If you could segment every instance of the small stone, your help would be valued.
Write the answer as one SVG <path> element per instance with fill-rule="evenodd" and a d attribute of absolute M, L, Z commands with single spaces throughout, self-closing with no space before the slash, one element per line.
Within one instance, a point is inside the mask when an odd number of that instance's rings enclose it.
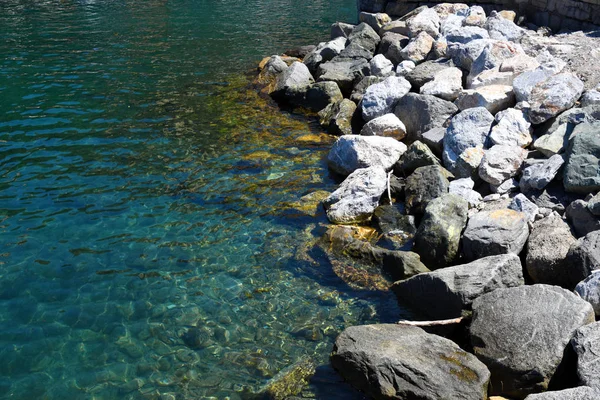
<path fill-rule="evenodd" d="M 447 172 L 439 166 L 425 166 L 417 168 L 407 179 L 405 188 L 406 204 L 407 210 L 409 214 L 423 214 L 430 201 L 448 192 L 449 181 L 446 177 Z"/>
<path fill-rule="evenodd" d="M 523 111 L 512 108 L 507 109 L 507 110 L 499 112 L 495 117 L 497 124 L 493 127 L 489 137 L 490 142 L 495 145 L 503 145 L 518 146 L 524 148 L 528 147 L 532 143 L 531 130 L 531 125 L 527 120 Z"/>
<path fill-rule="evenodd" d="M 532 190 L 540 190 L 546 187 L 555 177 L 564 162 L 563 156 L 557 154 L 542 162 L 543 163 L 538 163 L 524 169 L 520 182 L 520 188 L 522 192 L 528 192 Z"/>
<path fill-rule="evenodd" d="M 320 118 L 320 124 L 332 134 L 337 135 L 349 135 L 353 133 L 352 124 L 352 119 L 356 110 L 356 104 L 350 100 L 344 99 L 338 102 L 329 104 L 322 110 L 318 114 Z"/>
<path fill-rule="evenodd" d="M 432 95 L 449 101 L 453 101 L 457 99 L 462 90 L 462 71 L 454 66 L 435 73 L 433 80 L 427 83 L 420 88 L 420 93 L 423 94 Z"/>
<path fill-rule="evenodd" d="M 518 172 L 524 160 L 526 159 L 528 152 L 520 147 L 516 146 L 494 145 L 485 154 L 479 167 L 479 174 L 480 178 L 489 183 L 495 185 L 499 185 L 506 180 L 515 176 Z"/>
<path fill-rule="evenodd" d="M 381 82 L 368 87 L 362 99 L 361 107 L 363 118 L 368 121 L 383 115 L 393 112 L 398 100 L 408 93 L 411 87 L 410 83 L 402 77 L 391 76 Z"/>
<path fill-rule="evenodd" d="M 485 86 L 470 90 L 463 91 L 456 101 L 455 103 L 460 110 L 464 110 L 477 107 L 485 107 L 491 114 L 495 114 L 499 112 L 515 105 L 515 99 L 512 87 L 504 85 L 493 85 L 491 86 Z"/>
<path fill-rule="evenodd" d="M 401 55 L 403 59 L 419 63 L 425 60 L 430 52 L 433 46 L 434 38 L 424 31 L 417 35 L 417 36 L 410 40 L 409 44 L 401 51 Z"/>
<path fill-rule="evenodd" d="M 364 125 L 360 133 L 361 135 L 370 136 L 380 136 L 391 137 L 399 141 L 401 141 L 406 135 L 406 127 L 395 114 L 391 113 L 390 114 L 386 114 L 371 120 Z"/>

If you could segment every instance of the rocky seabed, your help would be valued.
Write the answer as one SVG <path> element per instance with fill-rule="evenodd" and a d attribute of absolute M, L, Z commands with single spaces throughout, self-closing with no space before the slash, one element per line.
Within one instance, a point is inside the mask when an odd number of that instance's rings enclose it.
<path fill-rule="evenodd" d="M 600 75 L 596 70 L 600 43 L 593 32 L 552 32 L 547 28 L 533 26 L 510 10 L 487 13 L 480 7 L 454 3 L 419 8 L 394 21 L 386 14 L 361 13 L 359 25 L 334 23 L 329 41 L 263 59 L 257 79 L 260 89 L 282 104 L 318 112 L 321 125 L 337 138 L 326 159 L 331 170 L 344 181 L 322 201 L 330 223 L 326 236 L 335 249 L 379 265 L 396 281 L 391 287 L 402 305 L 408 306 L 428 322 L 353 326 L 338 335 L 330 361 L 344 379 L 372 399 L 485 399 L 496 396 L 513 399 L 600 399 L 600 323 L 594 321 L 600 310 L 600 126 Z M 376 229 L 376 235 L 363 234 Z"/>

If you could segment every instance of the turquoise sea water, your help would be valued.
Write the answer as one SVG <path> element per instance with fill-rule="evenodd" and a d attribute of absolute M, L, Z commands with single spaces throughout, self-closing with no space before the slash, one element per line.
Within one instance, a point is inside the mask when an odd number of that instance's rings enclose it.
<path fill-rule="evenodd" d="M 252 69 L 261 57 L 327 38 L 329 25 L 336 20 L 352 22 L 356 17 L 354 0 L 264 0 L 230 1 L 208 0 L 80 1 L 0 0 L 0 399 L 164 399 L 241 398 L 289 366 L 309 356 L 320 366 L 302 397 L 357 399 L 362 397 L 338 381 L 327 365 L 333 339 L 347 325 L 397 319 L 399 313 L 389 293 L 359 289 L 343 281 L 326 258 L 312 247 L 324 217 L 316 219 L 294 209 L 294 202 L 311 191 L 336 187 L 323 160 L 331 139 L 322 134 L 315 121 L 299 115 L 283 114 L 255 94 L 243 72 Z"/>

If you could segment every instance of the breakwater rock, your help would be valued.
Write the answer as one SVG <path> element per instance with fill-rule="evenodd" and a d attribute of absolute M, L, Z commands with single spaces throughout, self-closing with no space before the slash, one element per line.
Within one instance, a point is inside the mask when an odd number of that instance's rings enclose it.
<path fill-rule="evenodd" d="M 418 8 L 397 19 L 382 13 L 361 13 L 359 25 L 335 23 L 329 40 L 285 55 L 269 57 L 262 61 L 257 85 L 281 104 L 318 112 L 323 129 L 338 137 L 328 156 L 328 167 L 340 178 L 339 188 L 322 201 L 330 224 L 325 238 L 333 251 L 381 266 L 383 273 L 397 282 L 390 286 L 401 304 L 420 316 L 435 320 L 415 322 L 426 329 L 403 323 L 348 328 L 338 338 L 330 362 L 346 380 L 373 399 L 485 398 L 489 395 L 518 399 L 597 398 L 600 390 L 595 357 L 600 353 L 600 328 L 593 323 L 600 308 L 600 219 L 600 69 L 592 61 L 599 58 L 600 39 L 590 32 L 564 32 L 553 36 L 548 28 L 534 26 L 513 11 L 490 11 L 479 6 L 454 3 Z M 455 323 L 455 328 L 434 330 L 429 327 Z M 366 239 L 355 233 L 361 230 L 372 232 Z"/>

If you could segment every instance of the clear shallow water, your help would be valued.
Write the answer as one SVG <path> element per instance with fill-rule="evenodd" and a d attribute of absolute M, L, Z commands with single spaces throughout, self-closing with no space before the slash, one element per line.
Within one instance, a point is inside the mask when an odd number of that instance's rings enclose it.
<path fill-rule="evenodd" d="M 321 133 L 314 121 L 279 112 L 256 95 L 241 72 L 252 68 L 262 56 L 326 38 L 329 24 L 336 20 L 352 22 L 355 17 L 354 0 L 241 2 L 205 1 L 0 1 L 0 361 L 0 399 L 235 398 L 264 384 L 279 371 L 309 356 L 322 365 L 303 395 L 319 398 L 361 398 L 346 387 L 337 383 L 326 362 L 334 338 L 346 325 L 398 319 L 398 311 L 388 293 L 355 289 L 337 276 L 330 263 L 313 246 L 323 221 L 294 210 L 294 202 L 308 192 L 335 187 L 322 160 L 331 139 Z"/>

